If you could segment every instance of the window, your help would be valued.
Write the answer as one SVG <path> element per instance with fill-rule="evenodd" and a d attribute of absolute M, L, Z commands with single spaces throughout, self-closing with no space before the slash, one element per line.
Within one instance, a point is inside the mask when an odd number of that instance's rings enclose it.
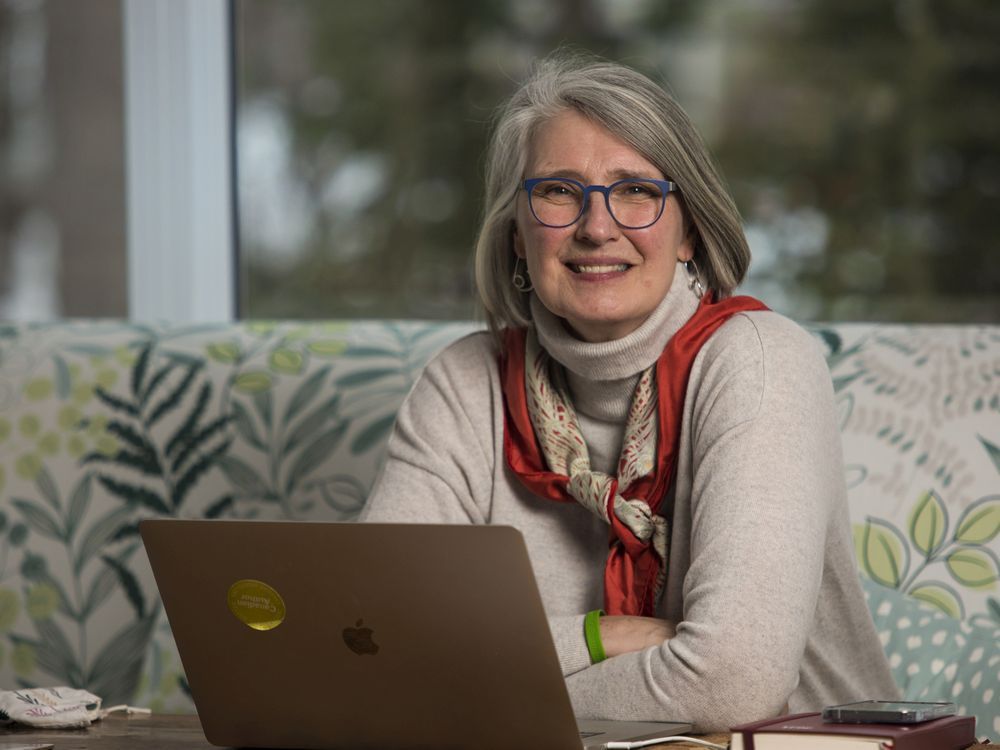
<path fill-rule="evenodd" d="M 1000 318 L 1000 265 L 993 258 L 1000 213 L 991 208 L 1000 193 L 1000 103 L 993 93 L 1000 69 L 995 40 L 1000 27 L 1000 6 L 987 3 L 845 3 L 840 0 L 691 0 L 553 1 L 375 0 L 339 4 L 317 0 L 236 0 L 237 118 L 242 309 L 248 317 L 380 317 L 467 318 L 472 315 L 471 254 L 480 207 L 482 154 L 492 111 L 524 74 L 532 59 L 567 44 L 623 61 L 666 81 L 711 145 L 741 207 L 755 259 L 745 289 L 799 320 L 991 321 Z"/>
<path fill-rule="evenodd" d="M 127 308 L 122 93 L 121 9 L 118 0 L 93 0 L 89 3 L 0 0 L 0 319 L 42 320 L 65 316 L 124 316 Z"/>
<path fill-rule="evenodd" d="M 232 315 L 234 288 L 243 317 L 381 317 L 470 318 L 474 313 L 471 254 L 481 206 L 482 156 L 492 114 L 537 57 L 566 45 L 624 61 L 666 82 L 704 134 L 736 196 L 755 257 L 745 289 L 799 320 L 995 321 L 1000 318 L 1000 264 L 993 260 L 1000 192 L 1000 102 L 993 92 L 1000 75 L 1000 5 L 993 3 L 856 2 L 771 0 L 365 0 L 361 3 L 301 0 L 0 0 L 0 318 L 31 320 L 68 316 L 124 316 L 213 319 Z M 229 71 L 230 41 L 235 45 L 235 70 Z"/>

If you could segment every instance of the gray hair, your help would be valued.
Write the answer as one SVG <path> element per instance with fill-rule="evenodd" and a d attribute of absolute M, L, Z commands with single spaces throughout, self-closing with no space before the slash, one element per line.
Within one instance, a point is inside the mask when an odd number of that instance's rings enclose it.
<path fill-rule="evenodd" d="M 486 157 L 485 209 L 475 249 L 475 274 L 478 293 L 489 327 L 496 334 L 506 326 L 521 327 L 531 323 L 528 295 L 516 290 L 511 282 L 514 265 L 513 236 L 516 197 L 521 187 L 532 137 L 541 124 L 567 109 L 578 111 L 627 143 L 679 186 L 679 199 L 687 229 L 693 233 L 694 258 L 706 286 L 718 297 L 727 297 L 743 278 L 750 263 L 750 253 L 737 209 L 700 136 L 677 102 L 646 76 L 620 64 L 562 55 L 538 61 L 530 77 L 499 110 Z"/>

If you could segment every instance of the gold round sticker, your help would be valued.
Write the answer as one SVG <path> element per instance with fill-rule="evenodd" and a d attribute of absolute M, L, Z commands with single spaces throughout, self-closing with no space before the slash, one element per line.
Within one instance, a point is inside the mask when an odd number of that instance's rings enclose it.
<path fill-rule="evenodd" d="M 235 582 L 229 589 L 227 598 L 229 608 L 238 619 L 253 629 L 264 631 L 273 629 L 283 622 L 286 612 L 284 601 L 275 589 L 263 582 L 251 579 L 245 579 Z"/>

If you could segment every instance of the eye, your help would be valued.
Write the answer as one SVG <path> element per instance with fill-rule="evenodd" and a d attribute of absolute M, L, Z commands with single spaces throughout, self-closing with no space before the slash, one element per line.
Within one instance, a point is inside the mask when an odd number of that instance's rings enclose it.
<path fill-rule="evenodd" d="M 563 204 L 569 204 L 579 200 L 580 192 L 579 187 L 569 182 L 557 179 L 541 181 L 536 185 L 532 193 L 535 198 L 541 199 L 549 202 Z"/>
<path fill-rule="evenodd" d="M 571 191 L 568 185 L 561 183 L 547 183 L 542 186 L 542 191 L 543 195 L 560 196 L 570 195 Z"/>
<path fill-rule="evenodd" d="M 623 195 L 631 197 L 659 197 L 662 193 L 655 184 L 643 182 L 633 182 L 620 185 L 618 189 Z"/>

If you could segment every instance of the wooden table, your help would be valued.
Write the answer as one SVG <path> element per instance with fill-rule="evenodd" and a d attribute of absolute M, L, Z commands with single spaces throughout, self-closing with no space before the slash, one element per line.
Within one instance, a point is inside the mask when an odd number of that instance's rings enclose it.
<path fill-rule="evenodd" d="M 206 740 L 196 715 L 136 715 L 128 716 L 114 714 L 83 729 L 36 729 L 12 725 L 0 731 L 0 748 L 12 743 L 52 743 L 54 750 L 121 750 L 143 746 L 165 750 L 207 750 L 214 748 Z"/>
<path fill-rule="evenodd" d="M 211 750 L 215 747 L 207 743 L 196 715 L 144 715 L 123 716 L 114 714 L 101 721 L 95 723 L 88 728 L 75 730 L 42 730 L 13 726 L 0 730 L 0 749 L 15 743 L 51 743 L 55 750 L 124 750 L 139 747 L 148 747 L 160 750 Z M 702 738 L 720 744 L 726 744 L 730 738 L 727 733 L 702 736 Z M 669 750 L 699 747 L 688 743 L 671 743 L 657 747 Z"/>

